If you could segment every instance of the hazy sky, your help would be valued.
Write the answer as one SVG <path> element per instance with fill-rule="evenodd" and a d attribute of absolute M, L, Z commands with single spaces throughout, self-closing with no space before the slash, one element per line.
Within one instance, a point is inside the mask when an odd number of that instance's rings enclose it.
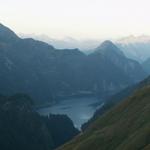
<path fill-rule="evenodd" d="M 27 33 L 46 34 L 54 38 L 72 37 L 77 38 L 107 38 L 111 37 L 113 38 L 130 35 L 138 35 L 143 34 L 150 35 L 150 0 L 0 0 L 0 22 L 8 26 L 18 33 Z"/>

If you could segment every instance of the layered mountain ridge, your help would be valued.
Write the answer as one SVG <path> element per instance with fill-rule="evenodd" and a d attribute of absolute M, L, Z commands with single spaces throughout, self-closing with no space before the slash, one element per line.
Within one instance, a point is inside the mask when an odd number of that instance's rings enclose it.
<path fill-rule="evenodd" d="M 110 41 L 106 41 L 102 43 L 95 51 L 97 53 L 101 53 L 105 56 L 120 69 L 126 74 L 133 80 L 137 79 L 137 81 L 139 81 L 141 77 L 142 78 L 144 70 L 143 69 L 137 61 L 127 58 L 121 50 L 114 44 Z M 138 78 L 137 76 L 138 73 Z"/>
<path fill-rule="evenodd" d="M 149 52 L 150 46 L 150 36 L 147 36 L 143 35 L 141 36 L 132 36 L 126 37 L 116 41 L 117 46 L 122 50 L 127 57 L 135 60 L 141 63 L 142 63 L 147 60 L 150 56 L 150 50 Z"/>
<path fill-rule="evenodd" d="M 88 93 L 99 96 L 104 98 L 105 97 L 111 95 L 132 84 L 144 78 L 146 74 L 138 63 L 133 61 L 126 58 L 122 55 L 115 55 L 115 58 L 113 58 L 113 54 L 109 53 L 105 53 L 111 49 L 119 49 L 112 43 L 107 41 L 102 44 L 101 48 L 103 48 L 104 53 L 100 52 L 100 53 L 93 52 L 92 54 L 87 55 L 82 52 L 78 49 L 63 49 L 59 50 L 48 44 L 43 42 L 32 39 L 22 39 L 18 37 L 15 33 L 3 25 L 0 25 L 0 69 L 1 67 L 0 80 L 1 84 L 0 89 L 1 93 L 7 95 L 11 95 L 17 93 L 26 93 L 30 95 L 36 101 L 52 102 L 59 98 L 64 97 L 70 96 L 79 95 L 83 93 Z M 124 57 L 124 62 L 121 62 L 122 57 Z M 135 77 L 134 74 L 138 74 Z M 112 55 L 112 60 L 110 55 Z"/>

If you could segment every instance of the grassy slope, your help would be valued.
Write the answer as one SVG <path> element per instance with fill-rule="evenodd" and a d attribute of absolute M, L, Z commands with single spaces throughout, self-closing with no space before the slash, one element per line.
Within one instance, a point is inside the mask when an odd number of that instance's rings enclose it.
<path fill-rule="evenodd" d="M 83 132 L 85 130 L 86 130 L 87 127 L 99 117 L 101 116 L 112 108 L 116 105 L 122 101 L 126 99 L 131 95 L 137 90 L 149 85 L 150 85 L 150 76 L 148 77 L 144 80 L 139 83 L 136 84 L 126 88 L 126 89 L 123 90 L 107 99 L 106 100 L 105 105 L 101 108 L 96 111 L 94 115 L 88 122 L 83 124 L 82 127 Z"/>
<path fill-rule="evenodd" d="M 77 137 L 74 140 L 60 148 L 60 150 L 149 150 L 150 148 L 150 86 L 146 86 L 136 92 L 131 96 L 127 99 L 118 105 L 113 108 L 108 112 L 104 115 L 99 118 L 81 135 Z"/>

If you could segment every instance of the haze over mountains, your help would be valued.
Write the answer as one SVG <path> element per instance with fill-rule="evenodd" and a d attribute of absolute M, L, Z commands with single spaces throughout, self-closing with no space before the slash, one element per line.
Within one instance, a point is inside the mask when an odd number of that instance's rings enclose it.
<path fill-rule="evenodd" d="M 150 58 L 150 50 L 149 52 L 150 46 L 150 36 L 143 35 L 139 36 L 134 36 L 132 35 L 130 36 L 118 39 L 112 39 L 117 46 L 122 50 L 127 57 L 135 60 L 141 63 L 145 61 L 149 58 Z M 64 39 L 53 39 L 46 35 L 42 35 L 28 34 L 30 35 L 24 34 L 18 34 L 23 38 L 27 38 L 31 37 L 38 40 L 46 42 L 53 45 L 57 48 L 79 48 L 83 51 L 87 53 L 89 53 L 93 51 L 97 46 L 105 40 L 103 39 L 95 40 L 97 39 L 78 40 L 71 37 L 68 37 Z"/>
<path fill-rule="evenodd" d="M 113 94 L 128 86 L 137 82 L 141 80 L 146 77 L 146 73 L 138 62 L 128 59 L 124 55 L 112 42 L 108 41 L 105 42 L 92 53 L 88 55 L 85 54 L 78 49 L 57 49 L 50 45 L 46 43 L 32 39 L 22 39 L 18 37 L 15 33 L 3 25 L 1 23 L 0 28 L 0 52 L 1 62 L 0 66 L 2 71 L 0 81 L 4 85 L 0 87 L 0 91 L 5 94 L 13 94 L 17 92 L 24 92 L 30 95 L 37 101 L 51 101 L 51 102 L 60 97 L 64 97 L 82 94 L 93 94 L 101 97 L 105 97 Z"/>
<path fill-rule="evenodd" d="M 99 43 L 96 48 L 91 49 L 90 53 L 86 53 L 77 48 L 71 49 L 59 49 L 47 43 L 30 38 L 21 38 L 10 29 L 4 25 L 0 24 L 0 87 L 0 148 L 4 150 L 16 149 L 29 150 L 53 150 L 57 148 L 60 150 L 137 150 L 149 150 L 150 146 L 150 122 L 149 118 L 150 112 L 150 93 L 150 77 L 146 78 L 150 73 L 149 69 L 148 48 L 143 51 L 143 56 L 139 58 L 140 55 L 131 55 L 130 50 L 131 45 L 136 47 L 140 42 L 134 38 L 125 39 L 116 44 L 109 40 Z M 49 109 L 47 116 L 43 116 L 39 113 L 38 108 L 42 108 L 51 109 L 54 105 L 59 107 L 59 112 L 67 112 L 74 105 L 73 101 L 77 101 L 81 105 L 86 103 L 80 103 L 82 96 L 87 104 L 87 98 L 92 97 L 93 104 L 90 100 L 86 107 L 92 107 L 96 112 L 88 122 L 82 126 L 83 131 L 81 133 L 74 126 L 73 122 L 65 115 L 53 115 Z M 141 39 L 144 50 L 145 44 L 149 44 L 149 40 L 144 39 L 144 43 Z M 71 105 L 62 105 L 65 100 L 73 104 Z M 137 54 L 140 46 L 133 50 Z M 78 111 L 74 112 L 81 114 L 78 106 Z M 95 97 L 97 100 L 93 103 Z M 97 111 L 95 105 L 98 109 Z"/>
<path fill-rule="evenodd" d="M 70 37 L 67 37 L 63 39 L 58 39 L 52 38 L 44 34 L 43 35 L 29 34 L 25 34 L 21 33 L 18 35 L 22 38 L 33 38 L 37 40 L 43 41 L 47 43 L 52 44 L 55 48 L 60 49 L 71 48 L 69 49 L 78 48 L 82 50 L 87 53 L 90 52 L 91 52 L 91 50 L 95 48 L 99 45 L 102 40 L 94 40 L 90 39 L 84 40 L 78 40 L 74 38 Z"/>
<path fill-rule="evenodd" d="M 118 41 L 117 42 L 118 45 L 122 50 L 125 54 L 128 57 L 132 59 L 134 59 L 140 62 L 141 63 L 145 61 L 149 58 L 150 58 L 150 36 L 143 36 L 145 35 L 137 37 L 133 36 L 130 36 L 126 38 L 123 38 Z"/>
<path fill-rule="evenodd" d="M 150 16 L 150 0 L 0 0 L 0 150 L 150 150 Z"/>

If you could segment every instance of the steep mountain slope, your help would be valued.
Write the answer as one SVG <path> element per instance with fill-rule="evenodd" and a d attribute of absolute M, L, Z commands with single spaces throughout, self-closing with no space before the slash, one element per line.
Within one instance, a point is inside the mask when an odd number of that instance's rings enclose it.
<path fill-rule="evenodd" d="M 27 150 L 51 150 L 57 147 L 71 139 L 80 132 L 74 127 L 72 122 L 67 116 L 63 115 L 51 115 L 48 117 L 43 117 L 33 111 L 32 106 L 33 106 L 33 102 L 31 98 L 27 95 L 21 94 L 17 94 L 15 95 L 10 97 L 0 96 L 0 148 L 4 150 L 16 149 Z"/>
<path fill-rule="evenodd" d="M 84 79 L 87 79 L 87 84 L 88 82 L 90 86 L 90 81 L 93 86 L 93 89 L 102 97 L 108 96 L 113 94 L 128 86 L 129 85 L 134 83 L 136 81 L 131 80 L 131 78 L 127 75 L 120 69 L 115 65 L 108 59 L 103 55 L 101 54 L 91 53 L 93 54 L 88 55 L 87 61 L 85 67 L 86 67 L 84 71 L 85 75 Z"/>
<path fill-rule="evenodd" d="M 100 117 L 88 127 L 86 131 L 69 143 L 60 148 L 62 150 L 96 150 L 145 150 L 149 149 L 150 141 L 150 118 L 149 120 L 150 112 L 150 84 L 149 84 L 138 90 L 131 96 L 113 108 L 108 112 L 102 116 Z"/>
<path fill-rule="evenodd" d="M 150 56 L 147 60 L 142 63 L 142 65 L 145 71 L 149 74 L 150 74 Z"/>
<path fill-rule="evenodd" d="M 114 60 L 110 59 L 112 54 L 112 59 L 115 55 L 111 51 L 115 51 L 113 47 L 109 46 L 109 44 L 102 44 L 102 46 L 105 45 L 104 53 L 99 53 L 95 52 L 87 56 L 78 49 L 64 49 L 60 50 L 56 49 L 52 46 L 40 41 L 38 41 L 31 39 L 21 39 L 12 31 L 6 27 L 0 24 L 0 70 L 1 68 L 0 77 L 0 90 L 2 94 L 11 95 L 20 92 L 26 93 L 30 95 L 37 101 L 52 102 L 59 98 L 71 96 L 78 95 L 85 93 L 95 94 L 101 97 L 105 97 L 113 94 L 130 85 L 134 83 L 138 80 L 142 80 L 146 75 L 138 63 L 129 60 L 124 57 L 124 60 L 128 60 L 122 63 L 122 56 L 116 54 Z M 108 49 L 111 52 L 105 54 Z M 111 43 L 115 48 L 116 49 L 115 45 Z M 133 75 L 137 74 L 136 77 Z"/>
<path fill-rule="evenodd" d="M 77 74 L 77 70 L 80 62 L 84 59 L 85 55 L 77 49 L 71 50 L 56 50 L 51 46 L 45 43 L 31 39 L 21 39 L 16 36 L 11 30 L 4 26 L 0 26 L 3 32 L 0 38 L 5 40 L 0 40 L 0 67 L 1 71 L 0 76 L 0 80 L 1 84 L 0 89 L 3 94 L 12 94 L 18 92 L 22 92 L 30 94 L 35 100 L 43 99 L 43 101 L 47 101 L 51 100 L 52 101 L 55 97 L 56 94 L 58 96 L 65 93 L 66 90 L 69 96 L 72 92 L 76 92 L 75 90 L 78 79 L 76 81 L 74 73 Z M 9 41 L 4 38 L 8 37 Z M 3 36 L 4 33 L 7 36 Z M 14 36 L 11 35 L 14 34 Z"/>
<path fill-rule="evenodd" d="M 11 30 L 2 24 L 0 24 L 0 41 L 3 42 L 13 42 L 19 40 L 19 37 Z"/>
<path fill-rule="evenodd" d="M 125 99 L 126 99 L 133 93 L 137 90 L 144 87 L 145 86 L 150 85 L 150 75 L 149 77 L 142 81 L 129 87 L 128 87 L 121 91 L 116 94 L 115 94 L 110 97 L 109 97 L 106 99 L 104 104 L 103 107 L 100 108 L 96 110 L 96 111 L 91 119 L 87 122 L 82 125 L 82 129 L 83 131 L 87 129 L 85 128 L 89 128 L 87 127 L 91 125 L 89 124 L 92 124 L 92 122 L 102 115 L 108 111 L 113 107 Z"/>
<path fill-rule="evenodd" d="M 135 82 L 141 80 L 141 78 L 145 77 L 144 71 L 141 65 L 136 61 L 129 59 L 126 57 L 125 56 L 123 52 L 115 45 L 110 41 L 106 41 L 104 42 L 96 49 L 96 53 L 101 53 L 106 57 L 114 64 L 126 74 L 132 79 L 130 80 L 134 80 Z"/>

